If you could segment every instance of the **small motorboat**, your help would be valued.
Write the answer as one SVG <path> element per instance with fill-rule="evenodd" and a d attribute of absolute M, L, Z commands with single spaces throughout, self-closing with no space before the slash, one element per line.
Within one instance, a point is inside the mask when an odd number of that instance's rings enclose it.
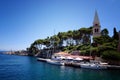
<path fill-rule="evenodd" d="M 82 68 L 95 69 L 107 69 L 107 67 L 108 66 L 97 63 L 92 63 L 88 62 L 86 63 L 80 63 L 80 67 Z"/>
<path fill-rule="evenodd" d="M 53 64 L 56 65 L 64 66 L 64 62 L 56 60 L 52 60 L 50 59 L 46 61 L 48 62 L 47 63 Z"/>

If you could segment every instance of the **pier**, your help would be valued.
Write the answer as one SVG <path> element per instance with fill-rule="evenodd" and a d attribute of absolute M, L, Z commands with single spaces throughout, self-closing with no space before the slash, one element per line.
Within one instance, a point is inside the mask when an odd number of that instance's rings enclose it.
<path fill-rule="evenodd" d="M 120 71 L 120 66 L 114 65 L 107 65 L 107 69 L 119 69 Z"/>
<path fill-rule="evenodd" d="M 76 63 L 70 62 L 65 62 L 65 66 L 75 67 L 79 68 L 78 67 L 80 68 L 80 63 Z"/>

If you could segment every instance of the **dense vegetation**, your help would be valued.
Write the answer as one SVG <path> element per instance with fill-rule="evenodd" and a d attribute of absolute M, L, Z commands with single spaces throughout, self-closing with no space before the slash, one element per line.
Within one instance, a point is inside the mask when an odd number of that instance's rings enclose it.
<path fill-rule="evenodd" d="M 69 52 L 69 53 L 76 50 L 79 51 L 80 51 L 80 55 L 89 55 L 91 51 L 91 55 L 94 56 L 102 56 L 102 58 L 107 59 L 115 59 L 120 60 L 120 53 L 118 52 L 117 51 L 118 42 L 119 38 L 118 33 L 115 27 L 113 30 L 113 32 L 114 32 L 112 37 L 108 36 L 109 32 L 106 28 L 101 31 L 101 36 L 99 37 L 94 37 L 93 40 L 94 41 L 91 45 L 91 43 L 92 27 L 88 27 L 90 28 L 81 28 L 77 30 L 73 30 L 72 32 L 72 30 L 65 32 L 60 32 L 56 35 L 51 36 L 44 39 L 40 39 L 36 40 L 31 44 L 30 48 L 26 49 L 32 54 L 30 55 L 34 55 L 41 51 L 42 49 L 46 49 L 55 48 L 60 49 L 60 50 Z M 108 51 L 111 50 L 113 51 Z M 114 53 L 111 53 L 112 52 Z"/>
<path fill-rule="evenodd" d="M 116 51 L 110 50 L 106 50 L 108 51 L 104 51 L 102 57 L 107 60 L 114 60 L 115 61 L 120 60 L 120 53 L 119 53 Z"/>

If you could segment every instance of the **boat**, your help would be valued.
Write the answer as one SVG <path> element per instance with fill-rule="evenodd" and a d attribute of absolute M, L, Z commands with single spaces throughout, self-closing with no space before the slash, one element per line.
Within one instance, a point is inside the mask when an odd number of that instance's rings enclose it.
<path fill-rule="evenodd" d="M 107 69 L 107 65 L 105 65 L 98 63 L 94 63 L 89 62 L 85 63 L 80 63 L 80 67 L 82 68 L 93 69 Z"/>
<path fill-rule="evenodd" d="M 37 58 L 37 62 L 38 61 L 46 62 L 48 59 L 41 58 Z"/>
<path fill-rule="evenodd" d="M 52 65 L 57 65 L 64 66 L 64 62 L 55 60 L 50 59 L 46 61 L 48 62 L 46 63 L 54 64 Z"/>

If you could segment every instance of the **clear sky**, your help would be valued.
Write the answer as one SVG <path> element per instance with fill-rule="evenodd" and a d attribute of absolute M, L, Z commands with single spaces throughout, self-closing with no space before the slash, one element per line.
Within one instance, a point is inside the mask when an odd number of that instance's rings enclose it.
<path fill-rule="evenodd" d="M 30 46 L 31 43 L 35 40 L 41 38 L 45 38 L 54 34 L 54 28 L 56 34 L 59 32 L 63 32 L 65 31 L 78 29 L 82 27 L 87 27 L 92 26 L 95 10 L 97 10 L 101 25 L 101 28 L 107 28 L 109 31 L 111 37 L 113 33 L 113 29 L 115 26 L 118 32 L 120 29 L 120 0 L 0 0 L 0 50 L 18 50 L 25 49 Z"/>

